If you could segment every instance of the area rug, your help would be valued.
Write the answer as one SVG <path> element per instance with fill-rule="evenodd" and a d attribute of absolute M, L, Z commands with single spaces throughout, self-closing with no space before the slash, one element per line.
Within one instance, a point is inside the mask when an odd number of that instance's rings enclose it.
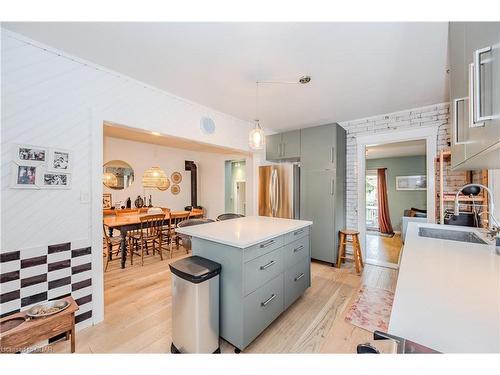
<path fill-rule="evenodd" d="M 384 332 L 387 332 L 394 298 L 394 293 L 388 290 L 363 285 L 359 291 L 357 300 L 350 308 L 345 318 L 346 321 L 356 326 L 367 330 L 373 332 L 376 330 Z"/>

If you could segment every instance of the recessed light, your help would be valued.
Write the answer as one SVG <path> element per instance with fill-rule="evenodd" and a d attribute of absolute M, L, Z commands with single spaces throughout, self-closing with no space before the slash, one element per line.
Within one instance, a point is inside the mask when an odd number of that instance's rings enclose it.
<path fill-rule="evenodd" d="M 152 135 L 158 136 L 162 135 L 158 132 L 151 132 Z"/>

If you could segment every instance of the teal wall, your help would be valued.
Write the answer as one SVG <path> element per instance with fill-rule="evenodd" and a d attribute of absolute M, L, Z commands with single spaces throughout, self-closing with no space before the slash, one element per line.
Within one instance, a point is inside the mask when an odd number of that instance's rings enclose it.
<path fill-rule="evenodd" d="M 379 168 L 387 168 L 387 185 L 390 216 L 392 224 L 394 230 L 401 231 L 401 220 L 404 210 L 412 207 L 426 209 L 426 191 L 400 191 L 396 190 L 396 176 L 426 175 L 426 156 L 411 156 L 409 157 L 386 158 L 378 159 L 370 159 L 366 160 L 366 169 L 371 170 Z"/>

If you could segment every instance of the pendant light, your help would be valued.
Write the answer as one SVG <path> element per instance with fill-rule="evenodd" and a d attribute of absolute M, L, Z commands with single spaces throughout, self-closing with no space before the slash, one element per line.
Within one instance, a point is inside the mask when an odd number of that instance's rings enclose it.
<path fill-rule="evenodd" d="M 256 85 L 256 100 L 255 109 L 256 115 L 255 124 L 254 128 L 250 131 L 249 136 L 249 147 L 253 150 L 260 150 L 264 148 L 265 144 L 265 135 L 263 130 L 260 125 L 258 117 L 258 88 L 259 83 L 257 80 Z"/>
<path fill-rule="evenodd" d="M 258 115 L 258 95 L 259 83 L 266 84 L 288 84 L 297 85 L 295 84 L 303 85 L 307 84 L 311 81 L 311 77 L 307 75 L 300 77 L 298 81 L 256 81 L 256 97 L 255 110 L 256 116 L 254 128 L 249 132 L 249 147 L 253 150 L 262 150 L 265 146 L 265 134 L 259 122 Z"/>
<path fill-rule="evenodd" d="M 144 188 L 156 188 L 159 186 L 161 187 L 165 186 L 168 179 L 164 171 L 160 168 L 156 166 L 150 168 L 145 171 L 142 180 L 142 184 Z"/>
<path fill-rule="evenodd" d="M 102 177 L 103 179 L 103 184 L 108 187 L 116 187 L 118 184 L 118 180 L 116 176 L 113 173 L 109 172 L 105 172 Z"/>

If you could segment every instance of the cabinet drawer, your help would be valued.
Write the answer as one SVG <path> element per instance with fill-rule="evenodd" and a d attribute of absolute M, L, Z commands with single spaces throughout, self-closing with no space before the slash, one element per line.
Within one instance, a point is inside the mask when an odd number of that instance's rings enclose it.
<path fill-rule="evenodd" d="M 277 276 L 279 274 L 283 272 L 283 262 L 282 247 L 244 264 L 244 295 L 247 295 Z"/>
<path fill-rule="evenodd" d="M 264 241 L 260 243 L 244 249 L 244 261 L 245 263 L 263 255 L 283 246 L 284 242 L 283 241 L 283 236 L 279 236 L 274 238 Z"/>
<path fill-rule="evenodd" d="M 306 227 L 299 229 L 284 235 L 284 244 L 288 244 L 297 240 L 309 234 L 309 227 Z"/>
<path fill-rule="evenodd" d="M 288 269 L 284 273 L 285 309 L 289 307 L 298 297 L 302 295 L 305 290 L 310 286 L 310 263 L 309 258 L 307 258 Z"/>
<path fill-rule="evenodd" d="M 283 274 L 281 274 L 254 292 L 244 298 L 244 346 L 248 345 L 254 339 L 275 319 L 280 315 L 284 308 L 283 283 Z"/>
<path fill-rule="evenodd" d="M 309 236 L 306 236 L 284 246 L 283 250 L 284 266 L 285 269 L 289 268 L 300 261 L 302 261 L 305 257 L 309 258 L 310 254 L 310 245 Z"/>

